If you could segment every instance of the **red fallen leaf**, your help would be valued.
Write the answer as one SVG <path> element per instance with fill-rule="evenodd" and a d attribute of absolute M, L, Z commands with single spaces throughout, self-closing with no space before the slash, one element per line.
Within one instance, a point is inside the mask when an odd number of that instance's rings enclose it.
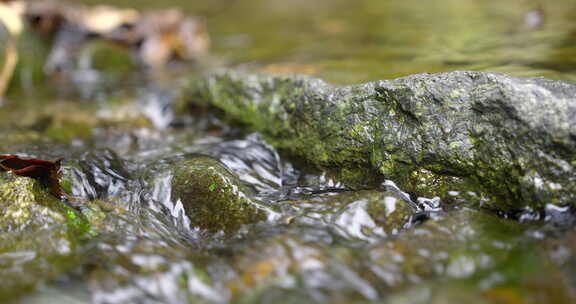
<path fill-rule="evenodd" d="M 19 176 L 23 176 L 33 178 L 37 180 L 46 187 L 48 187 L 53 195 L 59 198 L 64 194 L 60 186 L 59 181 L 61 176 L 60 169 L 60 163 L 62 159 L 59 159 L 55 161 L 50 161 L 35 159 L 27 159 L 21 158 L 15 155 L 0 155 L 0 171 L 9 171 Z"/>

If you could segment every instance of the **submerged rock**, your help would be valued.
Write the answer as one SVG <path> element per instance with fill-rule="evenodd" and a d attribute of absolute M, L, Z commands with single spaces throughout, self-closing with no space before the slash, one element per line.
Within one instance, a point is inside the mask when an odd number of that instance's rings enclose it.
<path fill-rule="evenodd" d="M 390 303 L 462 303 L 461 299 L 470 298 L 478 300 L 469 303 L 493 303 L 507 300 L 516 303 L 544 302 L 549 303 L 570 303 L 574 301 L 573 288 L 568 278 L 555 259 L 542 254 L 543 243 L 537 237 L 531 236 L 530 230 L 543 226 L 535 223 L 521 223 L 470 209 L 464 208 L 438 214 L 431 220 L 401 235 L 392 242 L 379 244 L 370 249 L 369 255 L 372 260 L 371 269 L 392 288 L 397 291 L 390 296 Z M 459 287 L 454 289 L 445 287 Z"/>
<path fill-rule="evenodd" d="M 188 96 L 194 103 L 210 103 L 222 109 L 231 117 L 248 124 L 266 135 L 268 141 L 318 165 L 337 169 L 344 181 L 366 183 L 376 181 L 383 176 L 396 182 L 404 190 L 425 197 L 441 196 L 446 199 L 448 190 L 474 191 L 486 206 L 501 210 L 514 210 L 527 206 L 540 208 L 547 204 L 573 204 L 576 199 L 576 178 L 573 168 L 576 164 L 576 84 L 539 78 L 520 78 L 491 73 L 458 71 L 449 73 L 415 75 L 390 81 L 378 81 L 360 85 L 337 87 L 313 78 L 301 76 L 271 76 L 229 72 L 218 73 L 190 82 Z"/>
<path fill-rule="evenodd" d="M 232 258 L 233 274 L 225 285 L 230 291 L 232 302 L 246 302 L 264 298 L 272 303 L 281 302 L 287 298 L 316 303 L 363 302 L 372 301 L 384 303 L 461 303 L 467 299 L 472 303 L 491 303 L 518 300 L 512 303 L 574 303 L 574 295 L 568 265 L 556 265 L 557 254 L 569 260 L 571 251 L 554 249 L 554 258 L 541 254 L 542 241 L 530 235 L 529 231 L 544 223 L 521 223 L 484 212 L 466 208 L 457 208 L 448 212 L 441 211 L 430 214 L 430 220 L 406 230 L 396 236 L 380 242 L 362 242 L 330 236 L 324 229 L 296 222 L 288 223 L 293 229 L 287 230 L 280 228 L 273 233 L 255 230 L 234 247 Z"/>
<path fill-rule="evenodd" d="M 93 303 L 149 303 L 152 296 L 157 303 L 226 303 L 227 293 L 212 280 L 205 267 L 210 262 L 211 258 L 203 256 L 187 248 L 173 244 L 167 245 L 166 240 L 153 236 L 150 240 L 143 237 L 130 240 L 115 240 L 111 238 L 105 239 L 105 245 L 100 245 L 97 251 L 98 260 L 89 278 L 91 291 L 93 295 Z M 149 232 L 147 238 L 152 236 Z"/>
<path fill-rule="evenodd" d="M 395 235 L 408 226 L 415 209 L 411 206 L 411 202 L 406 201 L 395 193 L 372 190 L 363 190 L 365 191 L 346 192 L 317 197 L 307 200 L 289 201 L 285 202 L 294 208 L 301 210 L 299 214 L 290 219 L 290 224 L 303 225 L 314 227 L 326 227 L 341 237 L 352 240 L 361 240 L 376 242 L 387 236 Z"/>
<path fill-rule="evenodd" d="M 229 233 L 238 229 L 241 225 L 257 222 L 266 219 L 265 212 L 249 197 L 249 191 L 236 176 L 217 160 L 209 157 L 201 156 L 179 162 L 174 165 L 171 197 L 182 202 L 186 214 L 190 217 L 192 225 L 213 232 L 222 231 Z"/>

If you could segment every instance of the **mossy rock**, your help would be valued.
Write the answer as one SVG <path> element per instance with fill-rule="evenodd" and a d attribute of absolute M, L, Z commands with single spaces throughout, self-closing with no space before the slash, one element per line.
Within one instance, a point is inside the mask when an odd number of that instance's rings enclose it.
<path fill-rule="evenodd" d="M 576 203 L 576 118 L 576 84 L 540 78 L 521 78 L 492 73 L 462 71 L 434 74 L 420 74 L 394 80 L 377 81 L 359 85 L 335 86 L 311 77 L 250 74 L 231 71 L 221 71 L 211 75 L 191 79 L 186 97 L 189 102 L 213 105 L 223 110 L 230 118 L 241 121 L 265 135 L 267 141 L 316 165 L 335 170 L 345 182 L 361 184 L 377 183 L 381 178 L 392 180 L 402 189 L 417 196 L 450 199 L 448 191 L 475 192 L 480 197 L 482 206 L 505 211 L 515 211 L 528 207 L 540 209 L 549 203 L 563 205 Z"/>
<path fill-rule="evenodd" d="M 89 237 L 92 232 L 91 226 L 80 213 L 65 204 L 54 197 L 42 186 L 35 180 L 25 177 L 17 177 L 10 173 L 0 173 L 0 264 L 2 264 L 2 274 L 0 278 L 0 300 L 9 299 L 33 289 L 37 285 L 48 280 L 52 279 L 78 264 L 81 257 L 78 251 L 78 247 L 82 239 Z"/>
<path fill-rule="evenodd" d="M 186 213 L 190 217 L 192 225 L 213 232 L 222 231 L 229 233 L 236 231 L 244 224 L 254 223 L 266 219 L 266 212 L 251 198 L 249 189 L 243 185 L 236 175 L 231 172 L 217 160 L 209 157 L 199 156 L 176 163 L 173 167 L 172 196 L 174 200 L 181 200 Z"/>

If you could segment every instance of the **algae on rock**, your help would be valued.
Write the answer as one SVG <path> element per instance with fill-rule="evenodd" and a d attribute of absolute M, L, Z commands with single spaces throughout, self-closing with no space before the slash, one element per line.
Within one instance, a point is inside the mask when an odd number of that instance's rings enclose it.
<path fill-rule="evenodd" d="M 516 210 L 527 206 L 540 208 L 547 204 L 573 204 L 576 200 L 576 177 L 573 169 L 576 161 L 576 84 L 539 78 L 520 78 L 491 73 L 461 71 L 436 74 L 420 74 L 389 81 L 379 81 L 358 85 L 338 87 L 310 77 L 258 75 L 225 71 L 190 80 L 187 96 L 190 102 L 214 104 L 232 118 L 248 124 L 265 135 L 268 141 L 306 159 L 312 163 L 339 171 L 343 180 L 362 184 L 379 181 L 382 177 L 393 180 L 405 191 L 426 197 L 437 196 L 448 198 L 447 191 L 476 192 L 486 207 L 502 210 Z"/>
<path fill-rule="evenodd" d="M 17 177 L 10 173 L 0 173 L 0 264 L 10 266 L 1 270 L 0 283 L 0 299 L 8 299 L 33 288 L 38 284 L 56 277 L 77 264 L 80 258 L 77 248 L 79 241 L 91 233 L 91 226 L 78 212 L 58 200 L 54 197 L 35 180 L 25 177 Z"/>
<path fill-rule="evenodd" d="M 266 219 L 265 211 L 259 207 L 255 201 L 250 198 L 249 191 L 233 173 L 217 160 L 206 156 L 200 156 L 179 162 L 174 165 L 172 185 L 172 197 L 176 200 L 181 200 L 186 213 L 190 218 L 193 225 L 212 232 L 222 231 L 229 233 L 238 229 L 241 225 L 257 222 Z"/>

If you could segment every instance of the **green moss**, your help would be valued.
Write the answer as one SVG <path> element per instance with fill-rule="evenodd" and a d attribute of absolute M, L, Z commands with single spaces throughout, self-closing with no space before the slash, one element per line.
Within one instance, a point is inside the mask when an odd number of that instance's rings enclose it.
<path fill-rule="evenodd" d="M 175 164 L 173 168 L 172 197 L 182 200 L 186 213 L 191 219 L 193 225 L 212 232 L 222 231 L 229 233 L 236 231 L 241 225 L 258 222 L 266 218 L 265 213 L 250 196 L 250 191 L 241 183 L 237 177 L 216 160 L 208 157 L 196 157 Z"/>
<path fill-rule="evenodd" d="M 45 135 L 56 140 L 64 143 L 68 143 L 74 139 L 85 139 L 89 138 L 92 134 L 93 124 L 89 123 L 78 122 L 70 121 L 63 121 L 56 123 L 52 124 L 49 128 L 44 131 Z"/>
<path fill-rule="evenodd" d="M 65 193 L 72 193 L 72 189 L 73 185 L 71 180 L 62 178 L 60 182 L 60 185 L 62 189 Z"/>
<path fill-rule="evenodd" d="M 34 221 L 43 221 L 60 222 L 67 225 L 72 237 L 86 238 L 93 235 L 93 229 L 91 224 L 80 212 L 54 197 L 42 186 L 35 180 L 25 177 L 16 177 L 9 173 L 2 173 L 3 177 L 0 180 L 0 201 L 5 208 L 0 221 L 0 226 L 9 227 L 19 226 Z M 41 214 L 42 218 L 34 218 Z"/>
<path fill-rule="evenodd" d="M 24 177 L 16 177 L 10 173 L 0 173 L 2 176 L 0 179 L 0 202 L 4 205 L 3 216 L 0 225 L 5 227 L 14 225 L 18 226 L 34 219 L 35 213 L 44 210 L 51 219 L 58 221 L 64 221 L 65 217 L 56 211 L 61 207 L 59 201 L 47 192 L 39 183 L 32 179 Z"/>
<path fill-rule="evenodd" d="M 34 259 L 24 259 L 4 269 L 0 281 L 0 300 L 9 299 L 27 291 L 33 290 L 35 286 L 62 274 L 80 263 L 81 257 L 79 251 L 82 241 L 93 236 L 91 225 L 82 214 L 54 197 L 42 186 L 35 180 L 25 177 L 18 177 L 8 173 L 0 173 L 0 232 L 0 254 L 19 256 L 23 252 L 34 255 Z"/>
<path fill-rule="evenodd" d="M 98 235 L 98 231 L 95 227 L 93 223 L 96 223 L 102 220 L 103 214 L 97 209 L 93 207 L 80 213 L 76 210 L 67 205 L 63 205 L 63 207 L 66 211 L 67 219 L 67 224 L 70 230 L 77 238 L 81 240 L 85 240 L 90 239 Z M 100 216 L 96 216 L 97 213 Z"/>
<path fill-rule="evenodd" d="M 192 81 L 189 94 L 196 103 L 209 103 L 222 109 L 232 118 L 243 122 L 262 133 L 269 142 L 323 168 L 331 168 L 347 183 L 355 185 L 375 184 L 383 178 L 392 179 L 402 188 L 421 196 L 445 196 L 448 190 L 472 191 L 488 199 L 487 207 L 503 210 L 516 210 L 525 207 L 542 208 L 546 203 L 571 204 L 576 200 L 576 185 L 567 167 L 574 163 L 573 149 L 567 128 L 572 124 L 564 113 L 573 111 L 568 101 L 573 96 L 566 92 L 576 91 L 576 87 L 540 79 L 523 79 L 494 74 L 473 72 L 457 72 L 431 75 L 427 74 L 416 75 L 391 81 L 383 81 L 347 87 L 338 87 L 327 84 L 320 80 L 301 76 L 273 76 L 223 72 Z M 539 97 L 543 91 L 547 91 L 545 100 Z"/>

